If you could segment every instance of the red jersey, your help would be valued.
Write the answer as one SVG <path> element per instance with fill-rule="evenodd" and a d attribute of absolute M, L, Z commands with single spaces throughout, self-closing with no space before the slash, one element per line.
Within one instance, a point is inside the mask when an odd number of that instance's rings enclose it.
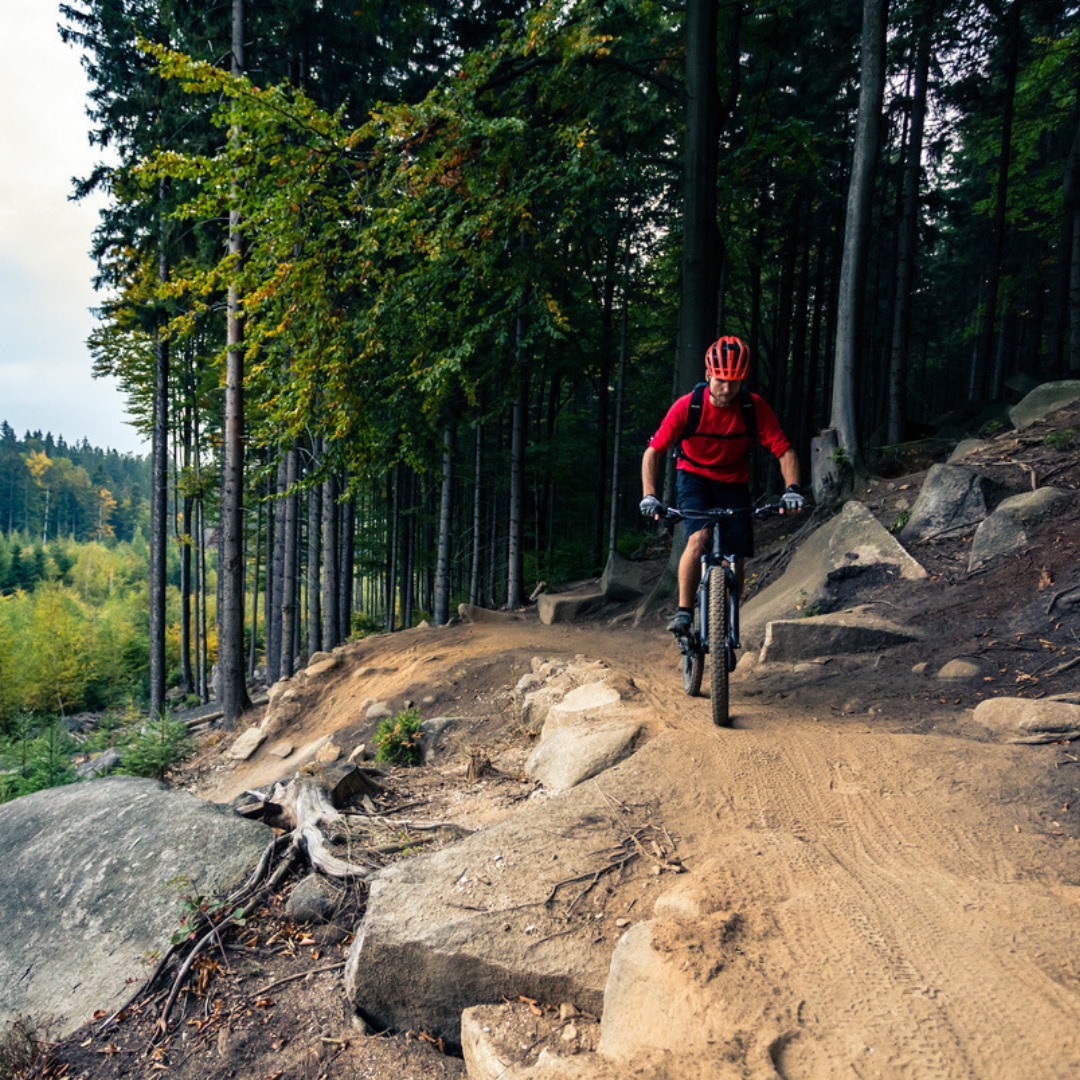
<path fill-rule="evenodd" d="M 714 406 L 707 390 L 703 398 L 701 416 L 696 433 L 684 442 L 685 457 L 679 456 L 677 468 L 718 480 L 733 483 L 748 483 L 750 478 L 749 463 L 750 438 L 742 414 L 742 407 L 738 398 L 730 406 L 720 407 Z M 751 393 L 761 444 L 779 459 L 791 446 L 784 434 L 772 409 L 759 395 Z M 648 445 L 662 454 L 677 442 L 687 423 L 691 396 L 689 392 L 675 401 Z"/>

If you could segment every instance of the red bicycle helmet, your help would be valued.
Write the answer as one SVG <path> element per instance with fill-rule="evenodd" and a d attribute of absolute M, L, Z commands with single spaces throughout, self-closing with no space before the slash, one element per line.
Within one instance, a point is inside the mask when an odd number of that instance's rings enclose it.
<path fill-rule="evenodd" d="M 749 366 L 750 350 L 737 336 L 724 336 L 715 341 L 707 350 L 705 359 L 706 373 L 709 378 L 717 378 L 727 381 L 740 381 L 746 378 Z"/>

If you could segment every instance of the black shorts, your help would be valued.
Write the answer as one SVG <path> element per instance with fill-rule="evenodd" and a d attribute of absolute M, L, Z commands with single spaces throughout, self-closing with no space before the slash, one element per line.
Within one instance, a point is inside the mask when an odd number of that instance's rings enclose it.
<path fill-rule="evenodd" d="M 715 480 L 680 468 L 676 473 L 676 504 L 680 510 L 740 509 L 752 507 L 748 485 Z M 718 524 L 722 531 L 722 548 L 725 554 L 749 557 L 754 555 L 753 517 L 748 513 L 720 520 Z M 711 523 L 704 519 L 691 519 L 684 522 L 688 537 L 703 528 L 708 528 Z"/>

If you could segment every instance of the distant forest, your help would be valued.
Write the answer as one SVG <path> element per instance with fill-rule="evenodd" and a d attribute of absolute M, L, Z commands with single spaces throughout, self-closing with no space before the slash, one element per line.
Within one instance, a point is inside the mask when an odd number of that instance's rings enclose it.
<path fill-rule="evenodd" d="M 1000 410 L 1011 383 L 1080 376 L 1080 14 L 1065 0 L 797 0 L 774 4 L 636 0 L 375 0 L 275 0 L 197 5 L 128 0 L 72 0 L 61 5 L 61 35 L 83 52 L 92 136 L 112 157 L 75 188 L 109 195 L 94 242 L 103 304 L 91 344 L 96 371 L 117 376 L 152 447 L 148 593 L 150 709 L 161 709 L 168 680 L 204 696 L 214 656 L 227 723 L 247 708 L 247 676 L 264 662 L 271 682 L 364 624 L 395 630 L 425 616 L 443 625 L 461 601 L 518 607 L 536 579 L 599 573 L 611 550 L 633 551 L 644 535 L 637 513 L 639 453 L 672 398 L 701 378 L 705 346 L 722 331 L 743 336 L 753 353 L 750 384 L 772 402 L 804 461 L 817 434 L 831 431 L 840 478 L 887 459 L 902 442 L 943 425 L 973 429 Z M 11 524 L 44 529 L 40 485 L 33 475 L 12 492 Z M 92 498 L 73 527 L 94 536 Z"/>
<path fill-rule="evenodd" d="M 18 534 L 41 545 L 60 538 L 81 541 L 132 540 L 138 527 L 148 536 L 150 475 L 149 458 L 94 448 L 86 441 L 69 445 L 62 437 L 37 431 L 18 437 L 8 422 L 0 420 L 0 534 Z M 0 590 L 5 585 L 0 566 Z"/>

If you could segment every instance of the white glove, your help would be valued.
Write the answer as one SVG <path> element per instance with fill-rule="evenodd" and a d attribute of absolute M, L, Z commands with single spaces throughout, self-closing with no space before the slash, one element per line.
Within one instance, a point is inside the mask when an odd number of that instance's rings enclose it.
<path fill-rule="evenodd" d="M 801 512 L 805 508 L 806 500 L 796 485 L 790 485 L 783 494 L 780 501 L 782 513 L 796 514 Z"/>
<path fill-rule="evenodd" d="M 639 508 L 642 515 L 649 518 L 654 518 L 664 513 L 664 506 L 656 496 L 652 495 L 647 495 L 641 500 Z"/>

